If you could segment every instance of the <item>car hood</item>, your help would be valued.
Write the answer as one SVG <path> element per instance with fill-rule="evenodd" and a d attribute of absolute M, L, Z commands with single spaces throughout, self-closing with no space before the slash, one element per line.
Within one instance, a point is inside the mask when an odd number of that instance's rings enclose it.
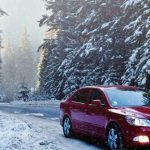
<path fill-rule="evenodd" d="M 114 113 L 123 115 L 127 116 L 131 116 L 143 118 L 149 118 L 150 120 L 150 107 L 146 106 L 141 106 L 137 107 L 126 107 L 111 109 L 109 109 L 109 111 Z"/>

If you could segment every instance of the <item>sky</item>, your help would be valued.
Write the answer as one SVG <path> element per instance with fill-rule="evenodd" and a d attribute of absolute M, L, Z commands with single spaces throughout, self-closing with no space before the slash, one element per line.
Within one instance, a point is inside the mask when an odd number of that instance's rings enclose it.
<path fill-rule="evenodd" d="M 37 21 L 38 21 L 41 19 L 42 15 L 46 13 L 45 6 L 45 4 L 43 0 L 0 0 L 0 8 L 6 12 L 7 12 L 8 16 L 4 16 L 0 18 L 0 29 L 4 30 L 3 31 L 2 37 L 4 40 L 2 41 L 4 41 L 9 38 L 13 46 L 18 46 L 21 35 L 25 27 L 27 29 L 29 36 L 29 38 L 33 47 L 33 48 L 37 49 L 40 44 L 42 43 L 42 39 L 44 38 L 44 31 L 46 31 L 46 28 L 40 28 Z"/>

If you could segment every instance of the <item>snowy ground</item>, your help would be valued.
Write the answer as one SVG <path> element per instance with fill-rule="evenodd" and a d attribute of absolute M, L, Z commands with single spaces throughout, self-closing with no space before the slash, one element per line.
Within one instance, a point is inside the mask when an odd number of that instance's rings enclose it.
<path fill-rule="evenodd" d="M 84 150 L 82 149 L 91 150 L 99 150 L 101 149 L 97 147 L 82 140 L 72 139 L 68 139 L 63 136 L 62 129 L 60 125 L 58 120 L 55 120 L 55 118 L 49 118 L 45 119 L 33 116 L 29 114 L 16 114 L 0 112 L 0 150 Z"/>

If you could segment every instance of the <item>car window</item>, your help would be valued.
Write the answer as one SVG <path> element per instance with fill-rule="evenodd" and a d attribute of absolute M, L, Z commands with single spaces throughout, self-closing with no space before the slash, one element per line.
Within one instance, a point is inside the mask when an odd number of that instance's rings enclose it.
<path fill-rule="evenodd" d="M 79 91 L 74 94 L 72 100 L 77 102 L 86 103 L 87 98 L 89 93 L 89 90 L 87 89 L 83 89 Z"/>
<path fill-rule="evenodd" d="M 91 102 L 91 101 L 96 100 L 101 100 L 101 101 L 104 105 L 105 102 L 103 96 L 100 91 L 96 89 L 92 89 L 91 95 L 90 98 L 90 104 Z"/>

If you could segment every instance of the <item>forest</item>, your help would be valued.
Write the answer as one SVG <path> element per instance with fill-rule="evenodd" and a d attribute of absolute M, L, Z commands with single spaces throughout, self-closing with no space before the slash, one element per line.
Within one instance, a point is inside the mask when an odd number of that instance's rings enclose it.
<path fill-rule="evenodd" d="M 150 90 L 150 46 L 150 1 L 136 0 L 73 0 L 44 0 L 46 13 L 41 15 L 40 21 L 37 20 L 40 27 L 46 26 L 48 30 L 44 30 L 46 35 L 41 46 L 39 43 L 39 49 L 33 52 L 31 44 L 28 38 L 27 30 L 25 28 L 21 37 L 20 44 L 17 48 L 16 52 L 14 53 L 11 46 L 11 42 L 8 40 L 4 46 L 5 52 L 2 57 L 1 66 L 1 84 L 4 89 L 5 93 L 9 99 L 17 97 L 16 93 L 19 91 L 19 87 L 26 87 L 26 89 L 34 88 L 34 96 L 45 95 L 50 99 L 54 98 L 59 100 L 64 98 L 73 91 L 83 86 L 98 85 L 126 85 L 139 86 Z M 5 15 L 7 13 L 0 9 L 1 15 Z M 35 57 L 34 53 L 39 55 Z"/>
<path fill-rule="evenodd" d="M 149 46 L 150 40 L 150 1 L 136 0 L 81 0 L 57 0 L 57 1 L 45 0 L 47 11 L 51 12 L 49 16 L 44 14 L 40 22 L 40 26 L 47 25 L 49 28 L 48 32 L 50 37 L 44 40 L 46 41 L 41 45 L 39 49 L 41 53 L 38 73 L 39 77 L 38 85 L 39 89 L 45 91 L 50 97 L 54 97 L 58 99 L 61 99 L 65 97 L 74 90 L 84 86 L 93 85 L 125 85 L 140 86 L 149 89 L 150 87 L 150 50 Z"/>

